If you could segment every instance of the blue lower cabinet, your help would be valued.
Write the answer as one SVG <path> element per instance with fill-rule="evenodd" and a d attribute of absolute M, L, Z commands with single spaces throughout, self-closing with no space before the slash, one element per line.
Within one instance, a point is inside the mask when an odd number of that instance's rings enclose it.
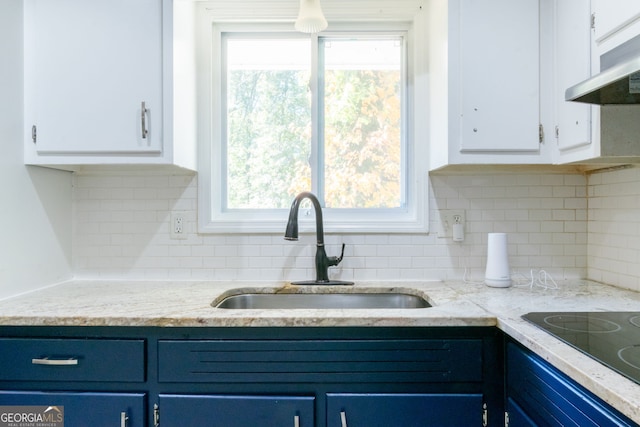
<path fill-rule="evenodd" d="M 507 409 L 508 425 L 512 426 L 521 427 L 537 427 L 537 426 L 520 406 L 512 399 L 508 397 L 506 408 Z"/>
<path fill-rule="evenodd" d="M 146 409 L 146 395 L 142 393 L 106 393 L 84 392 L 38 392 L 16 391 L 0 391 L 0 425 L 31 426 L 100 427 L 113 427 L 117 426 L 136 427 L 146 427 L 145 419 Z"/>
<path fill-rule="evenodd" d="M 336 394 L 327 394 L 327 427 L 448 427 L 465 427 L 477 425 L 482 425 L 483 399 L 481 394 Z"/>
<path fill-rule="evenodd" d="M 314 427 L 314 397 L 306 396 L 255 396 L 233 395 L 196 395 L 163 394 L 159 395 L 160 416 L 160 426 L 165 427 Z"/>
<path fill-rule="evenodd" d="M 510 423 L 511 426 L 521 425 L 530 426 L 577 426 L 582 427 L 637 426 L 637 425 L 565 375 L 531 352 L 513 343 L 508 343 L 506 363 L 507 367 L 507 409 L 516 409 L 513 416 L 521 419 L 525 416 L 526 422 L 521 424 Z M 509 411 L 510 421 L 512 415 Z"/>

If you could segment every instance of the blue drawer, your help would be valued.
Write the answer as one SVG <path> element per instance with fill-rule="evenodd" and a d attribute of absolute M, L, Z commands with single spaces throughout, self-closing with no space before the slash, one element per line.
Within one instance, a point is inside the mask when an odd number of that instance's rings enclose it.
<path fill-rule="evenodd" d="M 1 338 L 0 343 L 0 376 L 0 381 L 88 381 L 111 382 L 145 382 L 145 342 L 141 339 L 77 339 Z"/>
<path fill-rule="evenodd" d="M 160 340 L 158 349 L 159 363 L 159 382 L 257 383 L 312 383 L 323 382 L 346 383 L 377 383 L 482 382 L 482 341 L 474 339 L 449 339 L 319 340 Z"/>

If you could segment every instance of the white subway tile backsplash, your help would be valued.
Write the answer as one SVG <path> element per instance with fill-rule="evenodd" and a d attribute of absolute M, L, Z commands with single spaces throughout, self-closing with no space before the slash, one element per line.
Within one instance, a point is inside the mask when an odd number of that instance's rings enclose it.
<path fill-rule="evenodd" d="M 640 269 L 638 265 L 640 261 L 640 188 L 637 184 L 640 180 L 640 168 L 630 168 L 590 174 L 588 184 L 588 222 L 587 269 L 588 277 L 622 287 L 640 291 Z"/>
<path fill-rule="evenodd" d="M 605 212 L 598 212 L 594 227 L 589 209 L 589 230 L 587 230 L 587 193 L 591 210 L 591 197 L 608 197 L 616 181 L 597 174 L 591 176 L 592 189 L 587 187 L 587 179 L 584 175 L 531 173 L 525 174 L 436 175 L 431 177 L 429 193 L 431 234 L 326 234 L 328 255 L 338 255 L 342 243 L 346 244 L 345 257 L 341 265 L 330 270 L 331 277 L 347 280 L 395 280 L 462 279 L 465 272 L 477 280 L 482 280 L 486 258 L 486 234 L 490 232 L 509 232 L 509 251 L 512 268 L 527 271 L 531 268 L 545 269 L 557 277 L 586 277 L 588 258 L 600 261 L 593 251 L 587 252 L 587 233 L 599 233 L 608 217 Z M 315 235 L 302 235 L 298 242 L 286 242 L 281 235 L 201 235 L 196 232 L 197 198 L 197 177 L 186 175 L 79 175 L 74 176 L 74 207 L 75 211 L 74 260 L 76 276 L 80 278 L 104 278 L 202 280 L 298 280 L 314 278 Z M 460 243 L 436 235 L 440 209 L 460 209 L 465 211 L 465 241 Z M 172 211 L 183 211 L 187 217 L 187 240 L 173 240 L 169 234 L 169 218 Z M 612 275 L 603 267 L 594 267 L 594 273 L 600 277 Z M 640 250 L 635 246 L 624 256 L 626 261 Z M 606 211 L 612 206 L 609 202 L 597 201 Z M 624 182 L 635 183 L 626 170 Z M 612 256 L 606 249 L 602 255 Z"/>

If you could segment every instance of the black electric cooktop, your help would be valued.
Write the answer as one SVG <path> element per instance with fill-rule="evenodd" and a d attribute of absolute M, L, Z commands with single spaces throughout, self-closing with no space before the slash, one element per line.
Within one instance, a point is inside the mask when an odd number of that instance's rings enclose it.
<path fill-rule="evenodd" d="M 526 320 L 545 330 L 552 335 L 562 340 L 614 370 L 640 384 L 640 312 L 533 312 L 521 316 Z"/>

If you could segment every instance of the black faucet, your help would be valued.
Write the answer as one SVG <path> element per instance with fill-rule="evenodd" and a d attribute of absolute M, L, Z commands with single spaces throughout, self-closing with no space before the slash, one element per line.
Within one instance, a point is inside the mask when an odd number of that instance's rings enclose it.
<path fill-rule="evenodd" d="M 331 285 L 352 285 L 354 282 L 338 281 L 330 280 L 328 276 L 328 268 L 339 264 L 343 258 L 345 245 L 342 243 L 342 251 L 340 257 L 328 257 L 324 247 L 324 237 L 322 211 L 320 204 L 316 196 L 310 192 L 302 192 L 296 196 L 291 205 L 290 211 L 284 238 L 288 240 L 298 241 L 298 212 L 301 201 L 306 198 L 310 200 L 314 206 L 316 219 L 317 252 L 315 257 L 316 277 L 316 281 L 307 281 L 293 282 L 294 285 L 310 285 L 314 284 Z"/>

